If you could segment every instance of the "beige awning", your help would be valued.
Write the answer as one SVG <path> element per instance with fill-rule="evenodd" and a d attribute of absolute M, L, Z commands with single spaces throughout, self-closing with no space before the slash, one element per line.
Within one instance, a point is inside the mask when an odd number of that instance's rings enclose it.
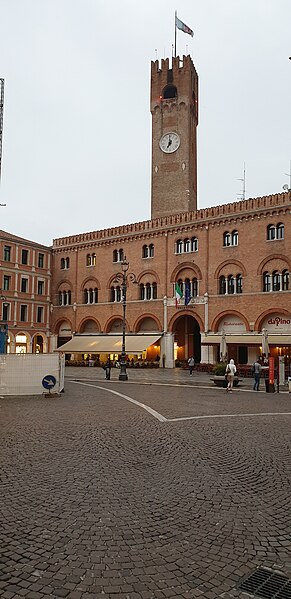
<path fill-rule="evenodd" d="M 247 345 L 252 346 L 262 345 L 262 335 L 257 333 L 253 334 L 247 334 L 243 333 L 240 335 L 238 334 L 234 335 L 225 333 L 225 339 L 227 344 Z M 284 346 L 291 345 L 291 335 L 282 334 L 280 335 L 275 335 L 269 334 L 268 339 L 269 345 Z M 212 334 L 206 335 L 204 333 L 201 337 L 201 345 L 219 345 L 221 340 L 221 334 Z"/>
<path fill-rule="evenodd" d="M 122 347 L 122 335 L 109 335 L 76 335 L 69 341 L 55 350 L 67 353 L 121 353 Z M 157 342 L 161 337 L 161 333 L 145 335 L 141 334 L 131 335 L 126 335 L 125 344 L 126 354 L 134 354 L 143 352 L 151 345 Z"/>

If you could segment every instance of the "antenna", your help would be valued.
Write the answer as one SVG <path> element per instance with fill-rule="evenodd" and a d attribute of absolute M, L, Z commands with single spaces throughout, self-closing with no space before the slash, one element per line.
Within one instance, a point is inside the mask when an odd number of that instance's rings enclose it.
<path fill-rule="evenodd" d="M 245 161 L 244 163 L 243 178 L 236 179 L 243 182 L 243 187 L 242 192 L 237 194 L 237 196 L 241 196 L 237 198 L 245 201 L 246 191 L 246 174 Z"/>
<path fill-rule="evenodd" d="M 1 176 L 2 156 L 2 145 L 3 125 L 3 121 L 4 101 L 4 79 L 0 77 L 0 182 L 1 180 Z"/>
<path fill-rule="evenodd" d="M 291 161 L 290 159 L 289 172 L 290 173 L 284 173 L 288 178 L 289 176 L 289 187 L 287 184 L 283 185 L 283 189 L 286 190 L 290 190 L 291 188 Z"/>

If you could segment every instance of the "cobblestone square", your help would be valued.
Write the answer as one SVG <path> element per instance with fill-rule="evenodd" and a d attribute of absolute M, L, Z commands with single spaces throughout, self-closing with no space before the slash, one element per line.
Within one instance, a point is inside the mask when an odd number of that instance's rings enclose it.
<path fill-rule="evenodd" d="M 290 534 L 291 530 L 290 482 L 291 476 L 290 438 L 291 400 L 288 393 L 272 394 L 251 392 L 252 380 L 230 395 L 211 386 L 206 378 L 196 374 L 190 382 L 187 373 L 129 373 L 129 383 L 118 383 L 118 373 L 113 372 L 112 381 L 104 381 L 99 369 L 67 369 L 65 392 L 60 398 L 25 397 L 0 399 L 1 494 L 0 513 L 0 596 L 6 599 L 21 598 L 66 597 L 70 599 L 109 598 L 140 599 L 178 597 L 228 598 L 245 596 L 236 589 L 238 581 L 259 566 L 273 568 L 291 576 Z M 159 420 L 155 412 L 165 419 Z"/>

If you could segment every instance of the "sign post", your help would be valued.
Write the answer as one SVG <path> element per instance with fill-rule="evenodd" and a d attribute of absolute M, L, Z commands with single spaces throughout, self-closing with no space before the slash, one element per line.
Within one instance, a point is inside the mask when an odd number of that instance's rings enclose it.
<path fill-rule="evenodd" d="M 269 356 L 269 392 L 274 393 L 275 391 L 275 384 L 274 386 L 275 379 L 274 381 L 275 374 L 274 361 L 274 357 Z"/>

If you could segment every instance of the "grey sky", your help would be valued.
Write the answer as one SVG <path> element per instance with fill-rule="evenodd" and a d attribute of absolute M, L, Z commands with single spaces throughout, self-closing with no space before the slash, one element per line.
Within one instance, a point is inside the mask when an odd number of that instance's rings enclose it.
<path fill-rule="evenodd" d="M 282 191 L 282 184 L 287 183 L 291 153 L 290 111 L 291 97 L 291 34 L 291 1 L 287 0 L 151 0 L 144 2 L 130 0 L 0 0 L 0 77 L 5 77 L 5 100 L 2 175 L 0 201 L 8 206 L 1 208 L 1 229 L 49 245 L 53 238 L 150 218 L 150 181 L 151 121 L 149 109 L 150 61 L 158 57 L 171 56 L 171 47 L 174 41 L 174 13 L 176 8 L 180 19 L 194 30 L 194 38 L 178 31 L 177 54 L 190 53 L 199 75 L 198 180 L 198 204 L 199 208 L 235 201 L 242 190 L 243 163 L 246 162 L 246 197 L 255 197 Z"/>

